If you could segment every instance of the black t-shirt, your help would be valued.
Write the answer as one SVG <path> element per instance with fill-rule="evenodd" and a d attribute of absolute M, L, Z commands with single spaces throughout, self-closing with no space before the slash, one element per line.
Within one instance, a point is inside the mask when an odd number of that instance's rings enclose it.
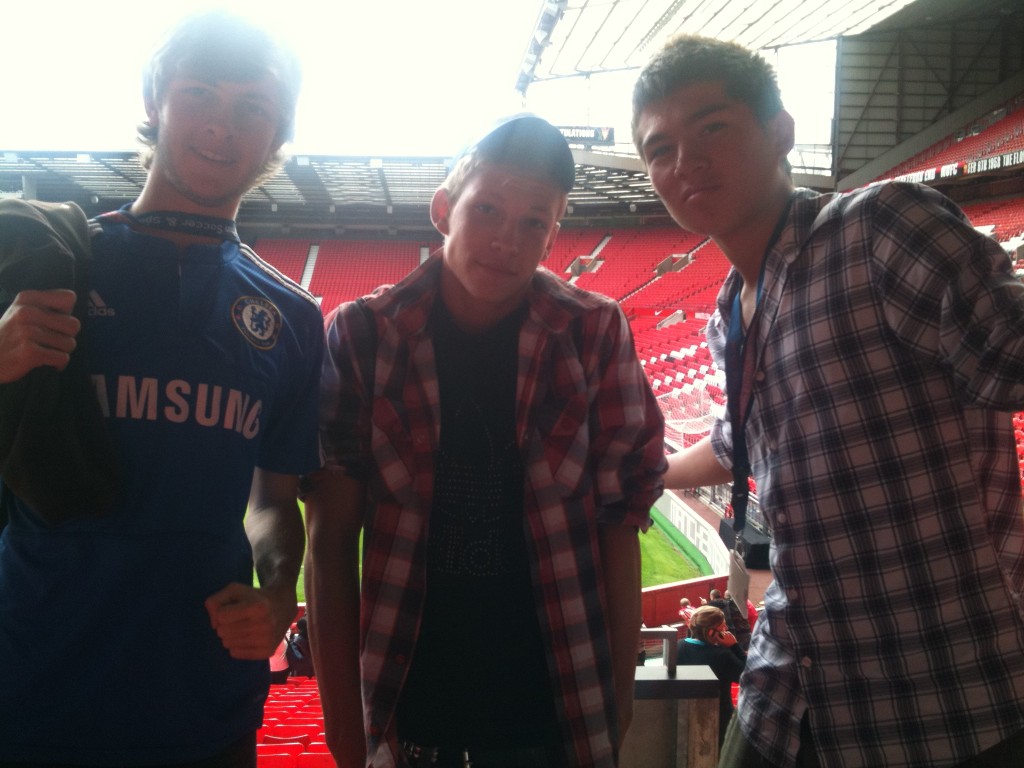
<path fill-rule="evenodd" d="M 423 744 L 491 747 L 557 743 L 560 739 L 538 616 L 538 605 L 532 590 L 523 516 L 523 467 L 515 439 L 515 415 L 518 338 L 523 312 L 515 313 L 481 336 L 460 331 L 439 300 L 431 319 L 441 403 L 440 447 L 435 460 L 435 486 L 428 533 L 427 596 L 420 632 L 398 708 L 399 737 Z"/>

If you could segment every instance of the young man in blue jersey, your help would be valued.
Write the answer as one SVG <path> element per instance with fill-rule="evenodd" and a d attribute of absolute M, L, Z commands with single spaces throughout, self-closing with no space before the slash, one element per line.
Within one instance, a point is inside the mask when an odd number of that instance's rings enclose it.
<path fill-rule="evenodd" d="M 720 768 L 890 768 L 910 766 L 992 768 L 1019 764 L 1024 746 L 1024 522 L 1011 412 L 1024 408 L 1024 288 L 999 244 L 978 232 L 954 204 L 930 187 L 886 182 L 843 194 L 825 195 L 794 187 L 786 158 L 794 143 L 794 122 L 783 106 L 774 72 L 762 57 L 731 43 L 684 35 L 672 40 L 643 69 L 633 92 L 633 137 L 657 193 L 680 226 L 710 236 L 733 264 L 707 328 L 708 345 L 727 377 L 730 407 L 704 440 L 671 457 L 665 484 L 678 489 L 734 481 L 733 507 L 739 520 L 751 473 L 772 535 L 772 581 L 751 640 L 735 715 L 725 739 Z"/>
<path fill-rule="evenodd" d="M 17 494 L 21 478 L 3 477 L 8 522 L 0 539 L 0 656 L 9 662 L 0 696 L 0 765 L 255 766 L 255 738 L 269 681 L 268 661 L 296 613 L 296 584 L 304 546 L 303 527 L 296 501 L 296 477 L 318 466 L 316 407 L 322 348 L 322 318 L 315 300 L 238 242 L 234 221 L 243 194 L 280 165 L 282 145 L 291 137 L 300 77 L 296 58 L 264 31 L 233 15 L 217 12 L 189 18 L 175 29 L 151 60 L 144 86 L 147 179 L 137 201 L 88 223 L 92 260 L 88 290 L 26 290 L 14 295 L 0 321 L 0 382 L 15 384 L 41 368 L 64 371 L 82 348 L 118 479 L 113 502 L 68 515 L 52 514 Z M 39 628 L 27 644 L 21 631 L 28 624 Z"/>

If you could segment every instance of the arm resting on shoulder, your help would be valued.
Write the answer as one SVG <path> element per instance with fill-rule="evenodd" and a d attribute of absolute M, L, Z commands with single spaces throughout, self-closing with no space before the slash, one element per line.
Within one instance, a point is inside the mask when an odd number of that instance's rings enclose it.
<path fill-rule="evenodd" d="M 206 605 L 214 628 L 233 657 L 252 660 L 267 659 L 275 653 L 297 612 L 296 588 L 304 547 L 304 532 L 296 498 L 298 477 L 257 468 L 253 478 L 245 527 L 252 549 L 259 588 L 239 583 L 229 584 L 206 600 Z"/>
<path fill-rule="evenodd" d="M 598 536 L 605 591 L 606 615 L 611 648 L 618 716 L 619 742 L 620 746 L 632 719 L 636 660 L 642 618 L 641 604 L 640 550 L 637 530 L 630 526 L 599 525 Z"/>
<path fill-rule="evenodd" d="M 309 539 L 305 571 L 305 588 L 310 644 L 324 711 L 326 741 L 338 765 L 361 768 L 367 760 L 361 689 L 360 637 L 359 536 L 362 528 L 365 491 L 364 484 L 340 472 L 322 471 L 313 476 L 312 489 L 305 495 L 306 517 Z"/>

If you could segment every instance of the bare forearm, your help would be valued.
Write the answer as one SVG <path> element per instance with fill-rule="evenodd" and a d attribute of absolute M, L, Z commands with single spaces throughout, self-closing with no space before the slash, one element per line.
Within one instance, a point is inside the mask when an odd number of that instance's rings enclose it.
<path fill-rule="evenodd" d="M 260 586 L 255 589 L 248 579 L 223 585 L 218 591 L 207 597 L 204 604 L 214 628 L 226 649 L 234 658 L 252 660 L 269 658 L 279 645 L 297 612 L 296 587 L 304 544 L 301 518 L 295 498 L 296 477 L 257 469 L 253 477 L 245 528 L 252 550 Z"/>
<path fill-rule="evenodd" d="M 306 560 L 305 581 L 311 648 L 323 705 L 327 743 L 339 766 L 354 766 L 360 768 L 366 763 L 366 748 L 362 708 L 360 654 L 359 540 L 365 494 L 361 484 L 343 475 L 322 472 L 314 479 L 313 488 L 306 498 L 306 519 L 309 536 L 309 547 Z"/>
<path fill-rule="evenodd" d="M 296 590 L 305 544 L 305 539 L 302 519 L 296 499 L 297 477 L 257 469 L 254 478 L 246 524 L 246 532 L 252 547 L 255 568 L 260 589 L 269 599 L 274 613 L 275 629 L 281 637 L 296 615 Z"/>
<path fill-rule="evenodd" d="M 694 488 L 730 482 L 733 474 L 719 462 L 712 449 L 710 437 L 705 437 L 697 443 L 668 457 L 668 468 L 664 477 L 665 487 L 677 489 L 686 488 Z"/>
<path fill-rule="evenodd" d="M 279 508 L 268 514 L 268 510 L 250 509 L 246 524 L 246 531 L 252 545 L 255 569 L 261 588 L 269 590 L 291 590 L 293 594 L 298 581 L 305 545 L 305 538 L 301 514 L 294 499 L 290 504 L 285 504 L 283 509 Z"/>
<path fill-rule="evenodd" d="M 359 597 L 358 578 L 355 568 L 340 569 L 335 562 L 319 561 L 312 550 L 307 558 L 305 581 L 311 649 L 323 706 L 326 740 L 339 765 L 363 765 L 365 761 L 365 739 L 363 722 L 359 656 Z"/>

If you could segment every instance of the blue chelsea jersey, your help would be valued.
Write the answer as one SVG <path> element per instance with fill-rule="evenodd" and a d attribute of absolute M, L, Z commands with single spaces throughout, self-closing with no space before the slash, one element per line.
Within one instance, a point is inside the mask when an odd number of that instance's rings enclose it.
<path fill-rule="evenodd" d="M 86 324 L 89 367 L 122 474 L 122 497 L 113 512 L 48 528 L 17 500 L 0 542 L 0 657 L 16 659 L 0 696 L 0 760 L 144 765 L 196 760 L 214 755 L 259 725 L 269 677 L 267 663 L 232 660 L 211 627 L 204 600 L 231 582 L 251 583 L 252 555 L 243 524 L 254 468 L 296 475 L 319 467 L 317 432 L 318 387 L 323 341 L 322 315 L 312 297 L 233 241 L 179 250 L 168 241 L 135 232 L 122 222 L 105 220 L 93 237 L 94 261 Z"/>
<path fill-rule="evenodd" d="M 151 496 L 153 479 L 165 478 L 176 487 L 165 491 L 190 504 L 172 511 L 177 523 L 169 523 L 159 509 L 155 526 L 209 526 L 209 519 L 194 517 L 204 505 L 244 508 L 253 466 L 285 474 L 307 472 L 319 464 L 316 440 L 317 383 L 322 345 L 322 318 L 313 298 L 256 257 L 249 249 L 228 240 L 215 246 L 194 246 L 183 253 L 165 240 L 139 235 L 124 226 L 115 226 L 94 239 L 95 274 L 88 304 L 89 354 L 97 396 L 117 444 L 126 448 L 121 458 L 128 466 L 129 484 L 137 477 L 143 484 L 127 491 L 141 498 Z M 178 467 L 178 471 L 153 475 L 157 467 Z M 191 490 L 180 488 L 185 480 Z"/>

